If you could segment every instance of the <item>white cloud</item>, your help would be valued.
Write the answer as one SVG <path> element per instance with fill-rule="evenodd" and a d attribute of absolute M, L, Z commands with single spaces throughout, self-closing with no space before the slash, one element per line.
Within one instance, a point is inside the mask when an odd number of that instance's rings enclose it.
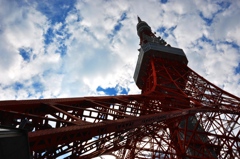
<path fill-rule="evenodd" d="M 14 2 L 1 2 L 0 17 L 1 21 L 0 30 L 0 89 L 2 93 L 0 99 L 15 99 L 47 97 L 63 97 L 97 95 L 103 95 L 103 92 L 97 92 L 96 90 L 99 85 L 103 88 L 119 86 L 130 89 L 130 93 L 140 93 L 133 80 L 133 76 L 138 55 L 139 41 L 136 30 L 137 16 L 138 15 L 151 26 L 153 31 L 156 31 L 163 26 L 168 36 L 158 33 L 157 34 L 161 36 L 174 47 L 179 47 L 183 49 L 187 55 L 189 62 L 189 66 L 194 70 L 215 84 L 239 96 L 239 74 L 235 74 L 235 69 L 238 65 L 240 60 L 239 53 L 239 49 L 230 44 L 240 45 L 239 33 L 240 34 L 238 17 L 240 7 L 239 2 L 232 2 L 227 9 L 227 5 L 219 3 L 221 1 L 180 1 L 170 1 L 165 4 L 161 4 L 157 0 L 121 1 L 100 1 L 77 1 L 75 8 L 69 11 L 65 21 L 55 23 L 51 25 L 50 20 L 41 11 L 37 10 L 36 3 L 29 5 L 26 3 L 22 4 Z M 23 47 L 32 49 L 31 58 L 29 62 L 24 61 L 18 51 Z M 50 27 L 53 31 L 52 43 L 44 44 L 44 35 Z M 43 85 L 43 92 L 37 92 L 33 86 L 32 79 L 37 80 Z M 12 86 L 16 82 L 24 84 L 23 88 L 19 90 L 15 90 Z M 67 48 L 65 56 L 59 53 L 63 44 Z M 213 23 L 207 24 L 203 17 L 208 19 Z M 113 30 L 117 25 L 121 29 Z M 122 15 L 127 16 L 121 21 Z M 67 8 L 70 6 L 66 6 L 62 8 Z"/>
<path fill-rule="evenodd" d="M 211 1 L 213 2 L 205 0 L 201 1 L 195 0 L 195 5 L 196 5 L 198 9 L 202 14 L 205 18 L 212 19 L 215 13 L 217 13 L 221 8 L 221 6 L 217 3 L 221 3 L 221 1 Z"/>
<path fill-rule="evenodd" d="M 0 56 L 0 81 L 2 88 L 6 88 L 2 92 L 13 92 L 7 97 L 1 94 L 0 99 L 12 99 L 16 98 L 20 99 L 25 98 L 29 98 L 28 93 L 33 94 L 29 97 L 38 98 L 41 96 L 36 92 L 32 92 L 33 87 L 29 86 L 23 87 L 28 90 L 22 90 L 18 91 L 14 89 L 10 86 L 16 82 L 26 84 L 25 80 L 31 80 L 35 76 L 43 74 L 44 70 L 52 69 L 58 65 L 59 59 L 59 55 L 52 52 L 44 53 L 44 35 L 49 25 L 46 17 L 43 15 L 32 6 L 21 6 L 17 3 L 13 1 L 9 3 L 4 3 L 3 14 L 1 13 L 0 17 L 5 17 L 1 18 L 1 22 L 2 26 L 0 36 L 1 41 L 0 48 L 1 51 Z M 32 51 L 30 57 L 31 61 L 29 62 L 24 61 L 24 59 L 19 53 L 20 48 L 31 48 Z M 10 11 L 6 9 L 11 8 Z"/>
<path fill-rule="evenodd" d="M 237 43 L 239 46 L 240 42 L 240 29 L 238 26 L 240 25 L 240 21 L 236 19 L 239 19 L 239 13 L 240 3 L 238 2 L 237 2 L 233 4 L 227 9 L 225 11 L 218 14 L 216 16 L 215 20 L 213 21 L 213 25 L 211 29 L 210 36 L 211 36 L 216 40 L 226 41 L 233 42 Z"/>

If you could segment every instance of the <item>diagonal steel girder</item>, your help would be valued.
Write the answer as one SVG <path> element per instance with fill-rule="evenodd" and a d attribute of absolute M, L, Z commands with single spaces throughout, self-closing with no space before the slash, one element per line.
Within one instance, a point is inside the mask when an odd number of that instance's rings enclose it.
<path fill-rule="evenodd" d="M 28 133 L 30 145 L 32 151 L 37 151 L 46 148 L 46 144 L 49 147 L 53 147 L 59 144 L 64 144 L 62 143 L 71 142 L 77 140 L 86 140 L 98 135 L 114 132 L 119 132 L 125 130 L 127 130 L 141 126 L 151 124 L 155 122 L 160 122 L 182 116 L 191 114 L 195 114 L 196 112 L 217 111 L 219 110 L 212 110 L 208 108 L 200 107 L 191 108 L 182 110 L 164 112 L 136 117 L 121 119 L 114 121 L 106 121 L 98 123 L 85 123 L 85 124 L 63 127 L 56 129 L 52 129 L 40 130 L 33 132 Z"/>

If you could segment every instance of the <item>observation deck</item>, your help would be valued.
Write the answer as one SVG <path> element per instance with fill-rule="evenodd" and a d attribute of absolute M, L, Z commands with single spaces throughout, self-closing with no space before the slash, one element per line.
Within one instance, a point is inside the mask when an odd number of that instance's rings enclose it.
<path fill-rule="evenodd" d="M 143 44 L 139 50 L 139 52 L 137 64 L 135 69 L 134 78 L 135 81 L 139 89 L 142 89 L 144 82 L 142 77 L 144 76 L 146 72 L 148 67 L 147 66 L 149 63 L 150 58 L 161 58 L 178 62 L 182 63 L 187 65 L 188 63 L 187 57 L 182 49 L 172 47 L 161 45 L 159 45 L 159 43 L 152 42 L 148 42 L 148 43 Z"/>

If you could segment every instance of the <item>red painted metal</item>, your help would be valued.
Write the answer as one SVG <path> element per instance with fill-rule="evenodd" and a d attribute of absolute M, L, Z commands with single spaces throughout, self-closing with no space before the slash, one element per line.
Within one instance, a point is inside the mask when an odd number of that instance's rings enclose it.
<path fill-rule="evenodd" d="M 138 95 L 130 95 L 95 97 L 69 98 L 10 101 L 0 101 L 0 124 L 16 127 L 20 126 L 29 131 L 29 142 L 33 158 L 56 158 L 63 155 L 72 158 L 89 158 L 107 154 L 111 154 L 120 158 L 182 158 L 186 159 L 199 158 L 238 158 L 240 155 L 240 121 L 239 117 L 240 113 L 240 98 L 233 95 L 219 88 L 202 77 L 192 70 L 184 63 L 162 57 L 149 57 L 146 66 L 145 72 L 141 72 L 143 76 L 142 94 Z M 143 38 L 140 42 L 144 42 Z"/>

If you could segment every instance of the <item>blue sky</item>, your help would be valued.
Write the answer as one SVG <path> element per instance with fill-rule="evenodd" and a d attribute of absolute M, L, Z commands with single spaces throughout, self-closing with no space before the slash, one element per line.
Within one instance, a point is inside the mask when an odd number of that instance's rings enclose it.
<path fill-rule="evenodd" d="M 51 1 L 45 0 L 41 1 L 33 0 L 0 0 L 0 100 L 15 99 L 69 97 L 128 94 L 137 94 L 141 92 L 136 86 L 133 80 L 133 75 L 138 55 L 139 41 L 136 30 L 137 16 L 148 23 L 157 34 L 165 39 L 171 46 L 182 48 L 188 57 L 190 67 L 205 78 L 220 87 L 238 96 L 240 95 L 240 25 L 239 17 L 240 13 L 240 2 L 236 1 L 219 0 L 211 1 L 204 0 L 200 1 L 154 0 L 135 0 L 131 1 L 125 0 L 118 1 L 108 0 L 91 1 L 87 0 L 59 0 Z"/>

